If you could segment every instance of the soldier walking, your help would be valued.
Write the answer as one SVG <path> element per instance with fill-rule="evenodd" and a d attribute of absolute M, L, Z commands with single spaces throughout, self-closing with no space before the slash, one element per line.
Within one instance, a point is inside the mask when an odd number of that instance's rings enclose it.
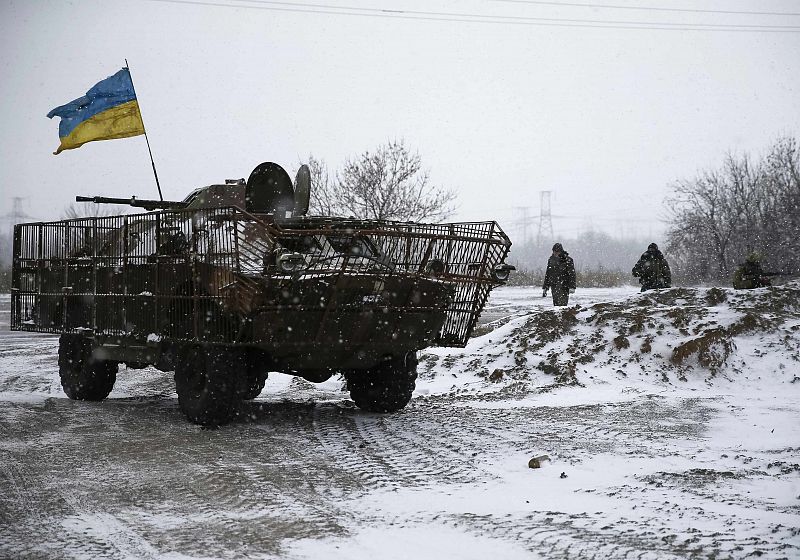
<path fill-rule="evenodd" d="M 639 278 L 642 292 L 651 289 L 667 288 L 671 287 L 671 272 L 668 264 L 665 258 L 655 243 L 651 243 L 635 265 L 632 270 L 632 275 Z"/>
<path fill-rule="evenodd" d="M 546 270 L 543 288 L 543 297 L 545 297 L 548 289 L 551 289 L 554 306 L 564 306 L 568 305 L 569 293 L 574 293 L 576 286 L 576 276 L 573 259 L 569 255 L 563 248 L 560 243 L 555 243 L 552 249 L 552 254 L 549 258 Z"/>

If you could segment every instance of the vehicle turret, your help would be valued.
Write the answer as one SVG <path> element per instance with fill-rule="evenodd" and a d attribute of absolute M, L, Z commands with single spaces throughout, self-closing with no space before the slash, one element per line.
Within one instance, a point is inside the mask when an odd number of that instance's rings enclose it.
<path fill-rule="evenodd" d="M 188 209 L 192 210 L 214 208 L 237 207 L 255 215 L 264 214 L 272 215 L 277 219 L 281 219 L 305 215 L 309 209 L 310 191 L 310 172 L 308 166 L 302 164 L 293 183 L 288 174 L 280 165 L 272 162 L 264 162 L 255 168 L 247 181 L 243 179 L 227 179 L 224 184 L 214 184 L 195 189 L 182 201 L 162 201 L 142 199 L 133 196 L 129 199 L 94 196 L 76 196 L 76 202 L 92 202 L 100 204 L 123 204 L 152 211 L 162 209 Z"/>

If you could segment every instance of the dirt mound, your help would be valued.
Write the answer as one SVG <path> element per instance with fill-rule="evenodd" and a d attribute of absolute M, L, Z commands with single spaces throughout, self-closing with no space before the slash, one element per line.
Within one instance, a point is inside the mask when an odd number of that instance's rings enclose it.
<path fill-rule="evenodd" d="M 643 293 L 615 301 L 534 312 L 519 318 L 473 341 L 465 353 L 429 357 L 427 364 L 432 372 L 435 361 L 451 371 L 472 371 L 492 382 L 535 379 L 544 374 L 559 384 L 579 383 L 582 375 L 619 377 L 648 376 L 667 382 L 692 379 L 737 379 L 756 369 L 759 375 L 777 374 L 792 381 L 800 366 L 800 281 L 781 286 L 747 291 L 717 288 L 676 288 Z M 758 368 L 748 367 L 758 359 Z"/>

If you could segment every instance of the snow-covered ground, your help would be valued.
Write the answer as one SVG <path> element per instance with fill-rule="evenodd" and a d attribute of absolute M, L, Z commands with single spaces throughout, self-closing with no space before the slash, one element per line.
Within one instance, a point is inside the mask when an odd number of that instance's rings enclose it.
<path fill-rule="evenodd" d="M 121 370 L 111 398 L 99 404 L 66 400 L 58 383 L 55 337 L 8 332 L 8 296 L 0 298 L 0 558 L 421 558 L 687 558 L 800 558 L 800 284 L 763 290 L 675 289 L 639 295 L 634 288 L 579 290 L 569 308 L 555 310 L 536 288 L 495 289 L 483 319 L 485 334 L 471 340 L 465 349 L 429 349 L 421 354 L 418 387 L 410 406 L 396 415 L 365 414 L 354 407 L 337 378 L 319 385 L 273 373 L 262 396 L 242 406 L 238 421 L 214 431 L 188 424 L 178 412 L 171 376 L 152 370 Z M 528 468 L 530 457 L 548 455 L 541 469 Z"/>

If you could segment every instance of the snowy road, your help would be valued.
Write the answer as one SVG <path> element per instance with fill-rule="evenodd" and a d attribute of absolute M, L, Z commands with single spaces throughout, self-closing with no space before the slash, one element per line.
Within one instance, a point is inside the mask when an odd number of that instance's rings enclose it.
<path fill-rule="evenodd" d="M 707 379 L 679 383 L 629 378 L 618 370 L 589 368 L 580 386 L 507 381 L 492 383 L 460 365 L 471 350 L 438 350 L 423 357 L 418 389 L 409 407 L 396 415 L 380 416 L 356 410 L 336 378 L 318 386 L 274 373 L 258 400 L 243 405 L 236 423 L 211 431 L 187 423 L 179 412 L 171 376 L 153 369 L 129 370 L 122 367 L 110 398 L 100 404 L 69 401 L 58 383 L 56 337 L 8 332 L 9 296 L 0 296 L 0 558 L 370 558 L 741 558 L 759 554 L 770 559 L 800 557 L 800 384 L 777 379 L 761 384 L 710 383 Z M 530 312 L 529 304 L 544 305 L 539 289 L 508 288 L 496 291 L 489 310 L 490 319 Z M 635 289 L 578 291 L 577 303 L 622 299 Z M 542 469 L 528 469 L 528 458 L 543 453 L 551 457 Z M 765 380 L 772 362 L 763 359 Z"/>

